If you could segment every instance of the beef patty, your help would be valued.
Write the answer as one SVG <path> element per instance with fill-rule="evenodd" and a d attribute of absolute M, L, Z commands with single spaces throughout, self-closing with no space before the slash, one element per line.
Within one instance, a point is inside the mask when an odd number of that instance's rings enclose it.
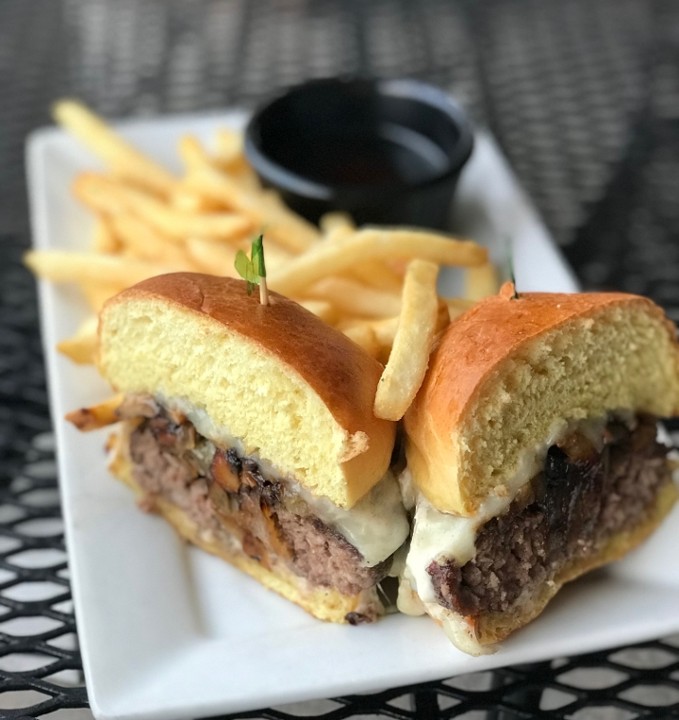
<path fill-rule="evenodd" d="M 130 434 L 129 451 L 135 480 L 145 492 L 144 509 L 153 510 L 154 498 L 162 497 L 184 510 L 201 529 L 229 547 L 234 537 L 247 555 L 269 569 L 281 563 L 313 585 L 332 587 L 347 595 L 354 595 L 374 586 L 385 577 L 390 566 L 390 559 L 372 567 L 366 566 L 362 554 L 345 537 L 323 522 L 285 480 L 265 471 L 254 459 L 241 456 L 235 449 L 216 448 L 213 443 L 201 436 L 183 414 L 166 410 L 149 395 L 127 397 L 119 411 L 120 418 L 134 420 L 138 423 Z M 349 622 L 368 619 L 348 617 Z"/>
<path fill-rule="evenodd" d="M 487 522 L 477 534 L 475 557 L 461 566 L 455 561 L 433 561 L 427 569 L 441 605 L 466 616 L 508 611 L 521 594 L 557 577 L 562 569 L 574 561 L 594 556 L 614 536 L 623 530 L 633 528 L 645 520 L 654 507 L 659 488 L 672 481 L 666 458 L 668 448 L 656 442 L 656 419 L 648 416 L 639 416 L 633 431 L 621 422 L 613 421 L 606 426 L 602 447 L 598 450 L 583 434 L 575 433 L 558 445 L 549 448 L 543 470 L 533 479 L 526 493 L 512 503 L 506 513 Z"/>

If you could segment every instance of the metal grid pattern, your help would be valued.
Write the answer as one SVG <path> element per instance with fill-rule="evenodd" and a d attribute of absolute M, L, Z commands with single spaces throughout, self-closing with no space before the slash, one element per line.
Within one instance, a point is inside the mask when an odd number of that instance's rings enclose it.
<path fill-rule="evenodd" d="M 4 0 L 0 6 L 0 241 L 3 251 L 0 280 L 0 717 L 88 718 L 63 542 L 33 282 L 19 262 L 29 237 L 23 178 L 23 139 L 30 129 L 47 123 L 50 101 L 65 94 L 80 97 L 102 113 L 115 117 L 252 105 L 272 93 L 307 77 L 353 73 L 427 78 L 456 93 L 477 121 L 489 125 L 548 225 L 587 286 L 620 288 L 646 293 L 660 301 L 679 320 L 679 39 L 679 6 L 671 0 L 457 0 L 343 0 L 32 0 Z M 473 675 L 380 693 L 242 714 L 236 717 L 411 718 L 607 718 L 679 718 L 679 638 L 673 637 L 623 649 Z"/>

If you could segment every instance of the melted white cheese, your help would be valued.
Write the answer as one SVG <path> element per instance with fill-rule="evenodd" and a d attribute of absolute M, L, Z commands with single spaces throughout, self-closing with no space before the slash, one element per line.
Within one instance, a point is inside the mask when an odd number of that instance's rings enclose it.
<path fill-rule="evenodd" d="M 570 422 L 560 421 L 554 423 L 545 442 L 524 452 L 512 477 L 487 498 L 473 517 L 466 517 L 440 512 L 431 505 L 421 493 L 417 493 L 413 532 L 405 569 L 401 577 L 401 583 L 410 587 L 427 607 L 427 612 L 431 614 L 429 606 L 439 606 L 432 580 L 427 570 L 433 561 L 442 562 L 453 560 L 462 565 L 474 558 L 476 551 L 476 538 L 479 530 L 488 520 L 505 512 L 517 494 L 543 467 L 548 449 L 577 430 L 587 436 L 596 447 L 600 446 L 607 418 L 590 420 Z M 399 609 L 406 613 L 413 608 L 406 589 L 399 592 Z M 405 496 L 412 494 L 412 479 L 406 470 L 399 479 Z M 401 607 L 401 595 L 405 599 Z"/>
<path fill-rule="evenodd" d="M 455 560 L 458 564 L 463 565 L 474 557 L 476 536 L 479 528 L 492 517 L 505 511 L 511 501 L 509 496 L 489 498 L 475 516 L 470 518 L 443 513 L 435 509 L 421 494 L 417 501 L 412 538 L 406 562 L 407 577 L 423 603 L 436 602 L 436 594 L 427 569 L 433 561 Z"/>
<path fill-rule="evenodd" d="M 309 491 L 297 485 L 296 490 L 323 522 L 339 531 L 353 545 L 361 552 L 367 566 L 374 566 L 394 553 L 409 536 L 409 523 L 402 504 L 398 485 L 392 473 L 388 471 L 382 479 L 355 505 L 349 510 L 338 507 L 327 499 L 314 497 Z"/>
<path fill-rule="evenodd" d="M 215 424 L 205 411 L 196 407 L 185 399 L 159 397 L 159 402 L 169 409 L 179 411 L 193 424 L 198 433 L 220 447 L 232 448 L 242 457 L 250 457 L 255 460 L 265 474 L 284 479 L 289 489 L 303 499 L 312 510 L 324 523 L 344 536 L 363 556 L 365 565 L 371 567 L 390 557 L 403 543 L 409 535 L 409 523 L 401 499 L 398 485 L 390 470 L 352 509 L 343 509 L 332 503 L 329 499 L 315 496 L 292 478 L 284 475 L 269 461 L 260 457 L 254 449 L 246 447 L 242 441 Z"/>

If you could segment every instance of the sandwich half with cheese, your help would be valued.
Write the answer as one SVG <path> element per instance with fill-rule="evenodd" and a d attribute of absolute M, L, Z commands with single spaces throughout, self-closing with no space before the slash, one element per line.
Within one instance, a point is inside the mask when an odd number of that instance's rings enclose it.
<path fill-rule="evenodd" d="M 657 418 L 679 415 L 679 355 L 675 327 L 650 300 L 626 294 L 582 294 L 516 293 L 508 283 L 499 295 L 485 300 L 452 322 L 431 357 L 428 375 L 405 419 L 407 467 L 402 484 L 410 492 L 414 511 L 414 529 L 399 593 L 399 607 L 407 612 L 425 611 L 441 624 L 455 645 L 471 654 L 483 653 L 537 616 L 565 582 L 624 555 L 653 531 L 678 498 L 664 444 L 657 442 Z"/>
<path fill-rule="evenodd" d="M 395 434 L 395 424 L 373 417 L 372 406 L 382 366 L 351 341 L 294 302 L 272 292 L 268 306 L 248 294 L 243 281 L 189 273 L 152 277 L 107 301 L 100 315 L 98 368 L 123 399 L 116 413 L 122 424 L 113 441 L 112 471 L 135 491 L 142 506 L 165 517 L 186 540 L 227 560 L 266 586 L 324 620 L 354 624 L 375 619 L 384 611 L 377 588 L 390 570 L 393 555 L 408 536 L 408 522 L 390 466 Z"/>

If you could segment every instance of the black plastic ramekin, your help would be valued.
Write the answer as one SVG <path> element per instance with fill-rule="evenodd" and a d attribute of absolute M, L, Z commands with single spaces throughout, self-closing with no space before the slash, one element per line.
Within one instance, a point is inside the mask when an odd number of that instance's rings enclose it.
<path fill-rule="evenodd" d="M 473 149 L 473 132 L 465 113 L 449 94 L 434 86 L 413 80 L 322 79 L 310 81 L 294 87 L 256 111 L 246 127 L 245 152 L 264 185 L 275 188 L 290 207 L 315 223 L 327 211 L 340 210 L 350 213 L 358 224 L 394 224 L 449 229 L 451 201 L 462 169 Z"/>

